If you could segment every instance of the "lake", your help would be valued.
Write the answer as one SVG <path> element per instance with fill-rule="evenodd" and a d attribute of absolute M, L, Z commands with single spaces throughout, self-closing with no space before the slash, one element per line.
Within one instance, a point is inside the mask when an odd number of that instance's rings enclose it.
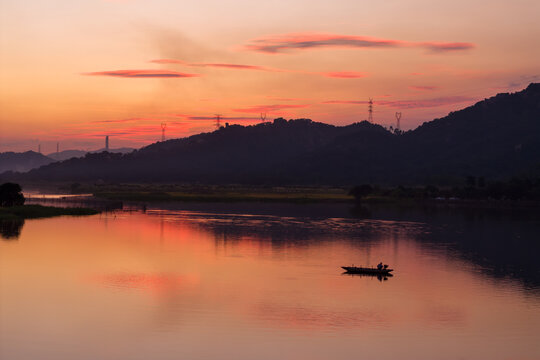
<path fill-rule="evenodd" d="M 84 217 L 62 217 L 3 224 L 0 245 L 0 358 L 7 359 L 115 359 L 412 359 L 540 359 L 540 217 L 536 211 L 407 206 L 376 206 L 353 208 L 347 204 L 172 204 L 156 204 L 141 211 L 119 211 Z M 342 274 L 341 265 L 376 265 L 380 260 L 396 270 L 391 278 Z"/>

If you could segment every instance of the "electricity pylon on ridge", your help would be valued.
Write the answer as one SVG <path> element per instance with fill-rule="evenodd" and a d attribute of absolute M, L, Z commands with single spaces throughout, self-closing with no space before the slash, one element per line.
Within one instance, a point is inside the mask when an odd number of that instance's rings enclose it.
<path fill-rule="evenodd" d="M 162 135 L 161 140 L 162 142 L 165 141 L 165 132 L 167 125 L 164 121 L 162 124 L 161 122 L 161 127 Z"/>
<path fill-rule="evenodd" d="M 267 115 L 266 113 L 261 113 L 260 116 L 261 122 L 264 123 L 266 119 Z"/>
<path fill-rule="evenodd" d="M 216 118 L 216 122 L 215 124 L 217 129 L 219 130 L 221 126 L 221 116 L 223 115 L 219 114 L 215 114 Z"/>
<path fill-rule="evenodd" d="M 396 121 L 396 128 L 397 130 L 401 130 L 400 126 L 400 122 L 402 115 L 402 113 L 401 112 L 397 112 L 395 113 Z"/>
<path fill-rule="evenodd" d="M 373 123 L 373 99 L 371 98 L 369 98 L 368 105 L 368 122 Z"/>

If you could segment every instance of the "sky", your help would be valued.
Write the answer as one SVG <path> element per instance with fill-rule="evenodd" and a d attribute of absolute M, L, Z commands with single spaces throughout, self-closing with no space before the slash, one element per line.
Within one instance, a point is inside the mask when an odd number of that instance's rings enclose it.
<path fill-rule="evenodd" d="M 163 123 L 167 140 L 215 130 L 215 114 L 221 114 L 223 123 L 250 125 L 280 117 L 305 118 L 341 126 L 368 119 L 368 99 L 373 99 L 373 122 L 387 127 L 396 125 L 395 112 L 401 112 L 401 128 L 407 130 L 501 92 L 519 91 L 532 82 L 540 82 L 540 4 L 538 0 L 491 1 L 477 0 L 444 2 L 428 0 L 389 0 L 376 2 L 359 0 L 289 0 L 285 1 L 209 0 L 187 1 L 159 0 L 0 0 L 0 151 L 36 151 L 39 143 L 44 154 L 67 149 L 95 150 L 104 147 L 104 137 L 109 134 L 111 147 L 141 147 L 161 139 Z"/>

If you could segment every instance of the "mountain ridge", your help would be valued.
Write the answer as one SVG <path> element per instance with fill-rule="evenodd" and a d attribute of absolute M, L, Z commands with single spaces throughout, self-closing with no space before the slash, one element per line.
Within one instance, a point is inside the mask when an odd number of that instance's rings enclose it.
<path fill-rule="evenodd" d="M 530 84 L 526 89 L 513 93 L 503 93 L 481 101 L 467 108 L 452 112 L 445 117 L 426 122 L 415 129 L 402 133 L 390 132 L 381 126 L 364 121 L 345 126 L 338 126 L 316 122 L 307 119 L 287 120 L 279 118 L 272 122 L 248 126 L 230 125 L 211 132 L 154 143 L 128 154 L 99 153 L 47 165 L 24 174 L 10 174 L 14 178 L 43 181 L 91 181 L 99 179 L 106 181 L 193 182 L 210 183 L 281 184 L 315 184 L 348 185 L 365 182 L 387 184 L 409 184 L 420 183 L 449 184 L 469 175 L 491 178 L 507 178 L 527 172 L 540 164 L 540 84 Z"/>

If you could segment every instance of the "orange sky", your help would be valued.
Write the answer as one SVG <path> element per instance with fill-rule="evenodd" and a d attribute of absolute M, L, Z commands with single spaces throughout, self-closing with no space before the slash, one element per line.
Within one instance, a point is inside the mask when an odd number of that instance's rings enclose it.
<path fill-rule="evenodd" d="M 228 123 L 257 124 L 261 113 L 267 113 L 267 121 L 279 116 L 288 118 L 307 117 L 317 121 L 343 125 L 367 119 L 367 100 L 372 96 L 375 106 L 374 121 L 385 126 L 394 125 L 394 112 L 402 112 L 402 128 L 408 129 L 499 92 L 516 91 L 540 79 L 540 24 L 537 20 L 540 4 L 537 0 L 497 1 L 456 1 L 445 3 L 424 0 L 352 1 L 295 0 L 271 2 L 202 0 L 190 3 L 168 0 L 143 0 L 27 1 L 3 0 L 0 5 L 0 151 L 36 150 L 39 142 L 44 153 L 54 152 L 58 141 L 61 149 L 96 149 L 103 146 L 105 134 L 111 136 L 111 147 L 130 146 L 139 147 L 161 139 L 160 123 L 167 122 L 167 138 L 180 137 L 214 129 L 213 115 L 220 113 Z"/>

